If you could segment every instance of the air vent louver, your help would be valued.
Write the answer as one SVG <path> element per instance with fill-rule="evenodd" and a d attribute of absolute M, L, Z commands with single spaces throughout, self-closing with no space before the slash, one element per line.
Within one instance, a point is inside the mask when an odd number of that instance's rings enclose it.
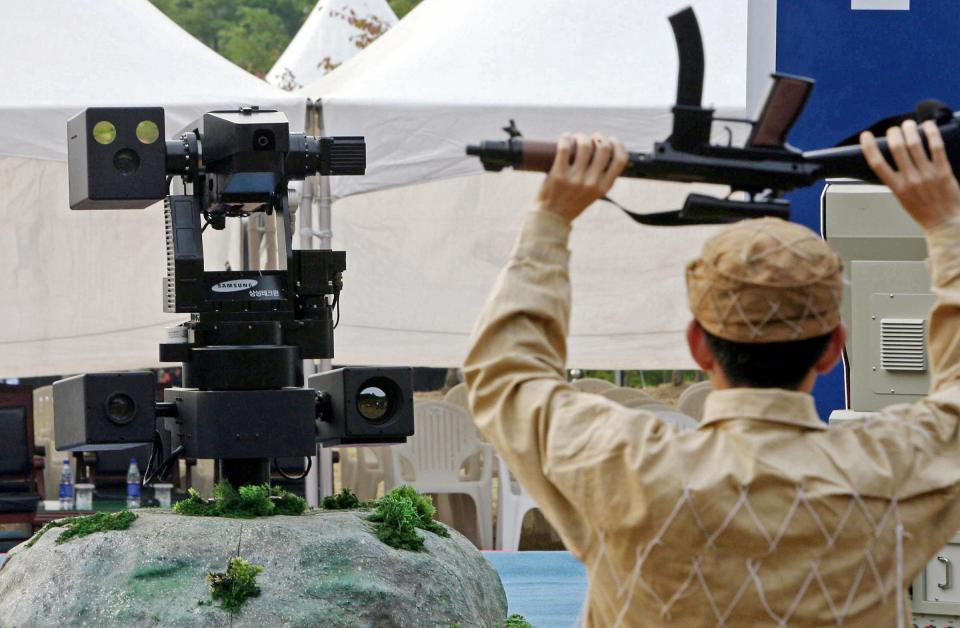
<path fill-rule="evenodd" d="M 926 370 L 925 325 L 925 319 L 885 318 L 881 320 L 881 365 L 883 369 L 893 371 L 903 371 L 922 372 Z"/>

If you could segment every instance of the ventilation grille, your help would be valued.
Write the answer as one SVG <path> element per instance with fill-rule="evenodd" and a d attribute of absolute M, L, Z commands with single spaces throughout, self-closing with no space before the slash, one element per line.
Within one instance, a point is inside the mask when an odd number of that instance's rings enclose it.
<path fill-rule="evenodd" d="M 175 265 L 174 244 L 173 239 L 172 210 L 168 197 L 165 201 L 164 215 L 165 221 L 166 255 L 167 276 L 163 279 L 164 295 L 164 312 L 176 312 L 175 271 Z"/>
<path fill-rule="evenodd" d="M 922 372 L 926 370 L 925 331 L 925 319 L 883 318 L 881 322 L 881 365 L 884 370 Z"/>

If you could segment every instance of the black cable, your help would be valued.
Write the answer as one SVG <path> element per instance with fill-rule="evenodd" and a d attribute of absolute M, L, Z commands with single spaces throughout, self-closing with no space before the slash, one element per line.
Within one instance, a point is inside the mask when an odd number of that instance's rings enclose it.
<path fill-rule="evenodd" d="M 335 295 L 334 302 L 334 307 L 336 311 L 336 316 L 333 328 L 335 331 L 338 326 L 340 321 L 340 311 L 339 296 L 339 292 Z"/>
<path fill-rule="evenodd" d="M 301 476 L 292 476 L 287 474 L 278 463 L 278 459 L 274 457 L 273 461 L 274 467 L 278 473 L 286 479 L 292 481 L 300 481 L 305 479 L 312 469 L 312 458 L 308 456 L 306 457 L 307 463 L 306 469 Z"/>
<path fill-rule="evenodd" d="M 163 443 L 159 431 L 155 430 L 152 449 L 145 468 L 143 477 L 141 479 L 141 487 L 151 483 L 156 475 L 156 470 L 153 470 L 153 467 L 156 463 L 158 450 L 161 458 L 163 454 Z"/>
<path fill-rule="evenodd" d="M 166 477 L 170 470 L 171 466 L 179 457 L 184 452 L 184 447 L 181 445 L 175 448 L 159 467 L 156 475 L 157 479 L 162 480 Z"/>

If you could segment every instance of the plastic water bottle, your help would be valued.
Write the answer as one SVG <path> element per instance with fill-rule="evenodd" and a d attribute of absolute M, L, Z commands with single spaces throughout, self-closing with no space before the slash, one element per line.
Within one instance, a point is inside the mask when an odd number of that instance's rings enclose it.
<path fill-rule="evenodd" d="M 64 460 L 59 486 L 59 501 L 61 510 L 71 510 L 74 505 L 74 490 L 69 458 Z"/>
<path fill-rule="evenodd" d="M 140 508 L 141 504 L 140 487 L 140 475 L 136 459 L 131 457 L 127 475 L 127 499 L 126 504 L 127 508 Z"/>

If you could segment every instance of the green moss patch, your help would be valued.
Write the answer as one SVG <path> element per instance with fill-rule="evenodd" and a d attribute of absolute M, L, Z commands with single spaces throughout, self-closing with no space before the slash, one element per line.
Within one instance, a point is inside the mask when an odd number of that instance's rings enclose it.
<path fill-rule="evenodd" d="M 238 556 L 230 559 L 225 572 L 211 572 L 206 576 L 210 586 L 211 597 L 213 601 L 219 601 L 222 609 L 236 613 L 249 598 L 259 596 L 261 591 L 256 582 L 257 575 L 263 571 L 263 567 L 249 562 Z"/>
<path fill-rule="evenodd" d="M 506 621 L 503 625 L 503 628 L 534 628 L 522 615 L 515 613 L 508 617 Z"/>
<path fill-rule="evenodd" d="M 296 516 L 303 513 L 307 507 L 305 499 L 275 487 L 272 491 L 268 485 L 248 485 L 235 489 L 228 481 L 221 481 L 214 489 L 214 498 L 210 500 L 204 499 L 197 491 L 190 489 L 188 498 L 175 504 L 173 509 L 175 513 L 188 516 L 199 516 L 237 518 L 250 518 L 280 515 Z"/>
<path fill-rule="evenodd" d="M 449 531 L 433 519 L 436 510 L 430 498 L 419 494 L 412 486 L 401 486 L 391 491 L 375 503 L 375 511 L 368 519 L 375 524 L 375 533 L 380 540 L 393 548 L 414 551 L 423 551 L 424 537 L 417 533 L 417 528 L 425 530 L 443 537 L 449 537 Z"/>
<path fill-rule="evenodd" d="M 65 528 L 56 539 L 56 544 L 61 544 L 73 538 L 80 538 L 97 532 L 127 530 L 133 521 L 137 519 L 137 515 L 130 511 L 121 511 L 112 513 L 101 512 L 86 516 L 81 516 L 63 519 L 47 523 L 27 542 L 26 547 L 30 548 L 48 531 L 54 527 Z"/>
<path fill-rule="evenodd" d="M 324 497 L 321 503 L 321 508 L 329 510 L 357 509 L 365 506 L 353 492 L 349 488 L 344 488 L 341 492 L 335 495 Z"/>

